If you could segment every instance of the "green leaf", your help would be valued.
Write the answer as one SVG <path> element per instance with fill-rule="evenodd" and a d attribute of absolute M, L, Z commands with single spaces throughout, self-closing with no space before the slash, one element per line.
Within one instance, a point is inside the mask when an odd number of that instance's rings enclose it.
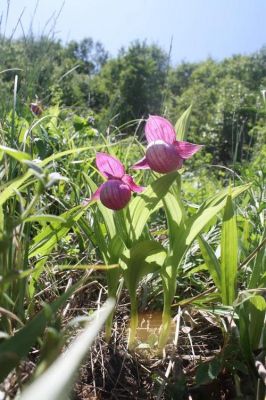
<path fill-rule="evenodd" d="M 225 189 L 220 192 L 204 202 L 201 206 L 197 212 L 190 220 L 187 230 L 187 234 L 185 240 L 186 245 L 190 245 L 197 236 L 206 226 L 212 219 L 212 218 L 224 208 L 226 204 L 228 193 L 228 189 Z M 232 199 L 236 197 L 242 193 L 250 188 L 250 184 L 245 184 L 231 189 L 231 197 Z"/>
<path fill-rule="evenodd" d="M 17 366 L 21 359 L 26 357 L 30 349 L 35 343 L 37 339 L 43 332 L 51 315 L 57 311 L 73 293 L 80 284 L 80 282 L 73 286 L 50 305 L 46 305 L 43 310 L 36 315 L 27 325 L 20 330 L 12 337 L 6 340 L 0 344 L 0 382 L 6 377 L 11 370 Z"/>
<path fill-rule="evenodd" d="M 110 299 L 105 303 L 101 309 L 93 314 L 91 321 L 86 327 L 83 332 L 76 337 L 65 352 L 39 377 L 22 393 L 21 400 L 65 400 L 69 399 L 69 393 L 73 386 L 78 370 L 80 366 L 101 328 L 114 307 L 114 301 Z"/>
<path fill-rule="evenodd" d="M 3 232 L 4 234 L 4 217 L 3 208 L 4 207 L 0 206 L 0 237 L 1 239 Z"/>
<path fill-rule="evenodd" d="M 250 332 L 250 318 L 247 304 L 242 304 L 238 309 L 238 317 L 239 315 L 238 325 L 240 337 L 240 345 L 244 356 L 248 362 L 253 362 L 252 345 L 251 347 L 250 335 L 249 330 Z"/>
<path fill-rule="evenodd" d="M 20 162 L 22 162 L 25 160 L 31 160 L 31 158 L 29 154 L 13 149 L 2 145 L 0 145 L 0 150 L 4 152 L 10 156 L 11 157 L 15 159 Z"/>
<path fill-rule="evenodd" d="M 225 207 L 228 194 L 228 189 L 225 189 L 220 192 L 204 202 L 200 207 L 195 215 L 193 215 L 190 219 L 186 220 L 186 229 L 180 231 L 176 230 L 173 234 L 174 236 L 173 243 L 174 241 L 173 250 L 173 257 L 175 260 L 176 266 L 178 266 L 188 248 L 189 248 L 198 235 L 210 222 L 217 213 L 218 213 Z M 235 187 L 231 189 L 231 196 L 233 199 L 248 189 L 251 185 L 247 184 L 241 186 Z"/>
<path fill-rule="evenodd" d="M 125 245 L 120 236 L 117 233 L 117 235 L 113 237 L 110 241 L 108 248 L 109 257 L 109 261 L 114 260 L 118 260 L 122 253 L 125 248 Z"/>
<path fill-rule="evenodd" d="M 220 292 L 221 288 L 221 267 L 219 262 L 212 248 L 204 238 L 202 235 L 199 235 L 197 239 L 200 247 L 203 258 L 210 274 L 216 286 L 219 290 Z"/>
<path fill-rule="evenodd" d="M 123 275 L 124 275 L 126 284 L 130 292 L 136 295 L 135 291 L 138 283 L 142 277 L 149 273 L 157 271 L 163 264 L 166 256 L 166 251 L 162 245 L 158 242 L 150 240 L 145 240 L 135 244 L 131 249 L 126 249 L 121 256 L 120 263 L 123 270 Z"/>
<path fill-rule="evenodd" d="M 183 257 L 199 233 L 208 225 L 215 215 L 221 211 L 226 204 L 226 200 L 228 195 L 228 189 L 226 189 L 204 202 L 195 215 L 185 221 L 185 228 L 177 229 L 172 229 L 171 235 L 174 237 L 170 239 L 171 248 L 169 249 L 169 253 L 161 270 L 161 275 L 163 284 L 164 292 L 163 329 L 162 329 L 159 341 L 159 347 L 163 347 L 166 343 L 171 325 L 171 305 L 173 301 L 176 289 L 176 277 L 180 267 Z M 233 188 L 231 191 L 231 196 L 235 197 L 249 188 L 249 184 Z"/>
<path fill-rule="evenodd" d="M 182 141 L 185 139 L 187 134 L 189 125 L 190 117 L 192 109 L 192 105 L 191 104 L 188 108 L 181 116 L 178 120 L 175 125 L 175 129 L 177 134 L 177 140 Z"/>
<path fill-rule="evenodd" d="M 158 271 L 163 264 L 167 253 L 161 244 L 155 241 L 145 240 L 135 244 L 131 249 L 126 249 L 121 256 L 119 264 L 120 263 L 127 288 L 129 292 L 131 305 L 130 322 L 128 345 L 130 349 L 135 343 L 138 324 L 138 310 L 137 287 L 138 283 L 142 277 L 149 273 Z"/>
<path fill-rule="evenodd" d="M 38 255 L 48 255 L 61 238 L 62 238 L 68 233 L 71 228 L 82 216 L 89 205 L 85 206 L 87 207 L 78 206 L 71 209 L 60 215 L 60 221 L 56 220 L 55 222 L 50 225 L 45 227 L 34 237 L 32 245 L 29 252 L 29 258 Z M 66 221 L 65 223 L 61 222 L 61 220 Z"/>
<path fill-rule="evenodd" d="M 132 241 L 138 240 L 141 235 L 143 230 L 150 215 L 154 212 L 160 201 L 163 197 L 167 194 L 170 187 L 173 183 L 179 176 L 179 172 L 174 172 L 165 175 L 152 182 L 141 195 L 135 197 L 133 201 L 129 205 L 126 210 L 127 223 L 128 235 Z"/>
<path fill-rule="evenodd" d="M 224 213 L 222 229 L 221 242 L 221 292 L 222 300 L 223 304 L 227 305 L 231 305 L 234 301 L 236 297 L 236 283 L 237 273 L 238 251 L 237 227 L 236 222 L 236 218 L 234 212 L 231 194 L 228 194 Z"/>
<path fill-rule="evenodd" d="M 250 302 L 257 310 L 261 311 L 265 311 L 266 309 L 266 301 L 263 296 L 259 295 L 256 295 L 250 298 Z"/>
<path fill-rule="evenodd" d="M 264 298 L 260 295 L 256 295 L 250 299 L 248 306 L 243 309 L 246 311 L 248 310 L 247 314 L 249 323 L 248 328 L 249 335 L 250 345 L 253 350 L 257 350 L 261 344 L 265 345 L 266 335 L 265 317 L 266 313 L 266 302 Z"/>
<path fill-rule="evenodd" d="M 0 197 L 0 205 L 4 204 L 10 197 L 15 195 L 17 190 L 30 178 L 35 175 L 34 174 L 34 170 L 30 169 L 23 176 L 18 178 L 14 180 L 1 192 Z M 40 162 L 39 167 L 43 167 L 54 161 L 63 157 L 77 153 L 86 151 L 91 150 L 95 151 L 95 147 L 91 146 L 87 146 L 89 147 L 77 148 L 69 150 L 68 150 L 54 154 L 51 156 Z"/>
<path fill-rule="evenodd" d="M 177 185 L 174 184 L 169 190 L 169 191 L 165 196 L 163 200 L 164 209 L 167 217 L 168 235 L 169 236 L 170 248 L 172 248 L 175 240 L 178 240 L 177 237 L 179 234 L 180 236 L 184 233 L 185 227 L 186 213 L 184 209 L 180 194 L 180 189 L 181 183 L 180 174 L 177 180 Z"/>
<path fill-rule="evenodd" d="M 260 243 L 255 251 L 257 250 L 257 253 L 256 258 L 254 264 L 252 268 L 252 272 L 248 286 L 249 289 L 255 288 L 259 286 L 262 287 L 266 285 L 266 248 L 265 244 L 266 234 L 266 229 L 265 227 L 264 233 L 261 239 Z"/>
<path fill-rule="evenodd" d="M 42 214 L 38 215 L 33 215 L 23 220 L 23 222 L 40 222 L 40 223 L 44 222 L 48 223 L 47 222 L 51 223 L 53 222 L 64 223 L 68 222 L 65 219 L 59 216 L 46 214 Z"/>

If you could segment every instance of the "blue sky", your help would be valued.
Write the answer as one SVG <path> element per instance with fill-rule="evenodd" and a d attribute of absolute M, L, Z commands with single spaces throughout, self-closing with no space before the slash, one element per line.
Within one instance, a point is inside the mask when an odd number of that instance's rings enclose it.
<path fill-rule="evenodd" d="M 34 12 L 35 7 L 38 3 L 32 26 L 34 33 L 39 34 L 45 29 L 46 34 L 52 26 L 56 13 L 63 7 L 55 26 L 56 37 L 66 42 L 73 39 L 78 40 L 88 36 L 103 43 L 104 47 L 114 56 L 121 47 L 126 46 L 135 39 L 145 40 L 149 43 L 155 43 L 168 51 L 173 36 L 172 61 L 175 64 L 183 60 L 188 61 L 200 61 L 210 56 L 218 60 L 236 53 L 248 54 L 260 49 L 266 42 L 266 31 L 265 27 L 266 15 L 266 0 L 64 0 L 38 0 L 0 0 L 0 15 L 2 15 L 1 34 L 6 30 L 6 37 L 11 35 L 22 12 L 21 20 L 24 31 L 28 31 Z M 21 24 L 18 24 L 15 36 L 20 36 L 22 32 Z M 9 13 L 6 26 L 5 22 L 8 1 L 10 2 Z"/>

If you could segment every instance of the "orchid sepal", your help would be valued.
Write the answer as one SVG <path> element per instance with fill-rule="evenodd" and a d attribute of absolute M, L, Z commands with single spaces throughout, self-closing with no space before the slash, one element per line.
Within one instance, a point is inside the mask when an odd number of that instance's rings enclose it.
<path fill-rule="evenodd" d="M 194 144 L 189 142 L 181 141 L 176 141 L 173 143 L 176 149 L 179 156 L 184 160 L 190 158 L 203 147 L 202 145 Z"/>
<path fill-rule="evenodd" d="M 102 175 L 108 179 L 112 179 L 115 178 L 120 179 L 124 176 L 125 172 L 124 166 L 123 165 L 119 160 L 112 156 L 106 153 L 104 153 L 98 152 L 100 153 L 96 153 L 96 164 L 98 169 L 101 173 Z"/>
<path fill-rule="evenodd" d="M 171 144 L 176 140 L 176 135 L 175 130 L 171 123 L 166 119 L 162 117 L 150 115 L 146 123 L 145 128 L 145 135 L 147 139 L 148 143 L 158 140 L 162 140 L 166 143 Z"/>
<path fill-rule="evenodd" d="M 134 178 L 133 180 L 132 176 L 126 174 L 122 177 L 122 181 L 128 185 L 131 190 L 132 191 L 136 193 L 142 193 L 146 188 L 135 183 Z"/>
<path fill-rule="evenodd" d="M 142 169 L 150 169 L 150 165 L 149 167 L 146 157 L 144 157 L 141 159 L 133 165 L 132 164 L 131 169 L 137 170 Z"/>

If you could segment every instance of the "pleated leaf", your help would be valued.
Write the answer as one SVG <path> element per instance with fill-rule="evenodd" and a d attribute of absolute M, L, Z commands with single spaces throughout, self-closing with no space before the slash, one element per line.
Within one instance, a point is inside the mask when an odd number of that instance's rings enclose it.
<path fill-rule="evenodd" d="M 177 134 L 177 140 L 182 141 L 184 140 L 187 135 L 189 126 L 191 112 L 192 110 L 192 105 L 190 105 L 187 110 L 183 113 L 176 123 L 175 125 L 175 129 Z"/>
<path fill-rule="evenodd" d="M 150 215 L 154 212 L 160 201 L 168 192 L 170 187 L 179 176 L 179 172 L 174 172 L 165 175 L 152 182 L 141 195 L 135 197 L 133 201 L 129 205 L 126 211 L 127 213 L 127 217 L 128 231 L 129 237 L 133 240 L 137 240 L 140 236 Z"/>
<path fill-rule="evenodd" d="M 120 262 L 122 268 L 126 283 L 130 293 L 136 295 L 135 291 L 138 283 L 142 277 L 150 273 L 157 271 L 163 264 L 166 256 L 166 252 L 163 246 L 159 243 L 155 241 L 151 240 L 144 240 L 134 245 L 131 249 L 126 249 L 121 257 Z"/>
<path fill-rule="evenodd" d="M 212 248 L 204 238 L 202 235 L 199 235 L 198 239 L 199 246 L 204 260 L 210 274 L 216 286 L 219 290 L 220 292 L 221 288 L 221 267 L 219 261 L 216 256 L 214 251 Z"/>
<path fill-rule="evenodd" d="M 236 222 L 231 193 L 227 197 L 224 213 L 222 229 L 221 242 L 221 290 L 222 300 L 223 304 L 228 305 L 232 305 L 236 297 L 236 283 L 237 273 L 238 251 L 237 226 Z"/>

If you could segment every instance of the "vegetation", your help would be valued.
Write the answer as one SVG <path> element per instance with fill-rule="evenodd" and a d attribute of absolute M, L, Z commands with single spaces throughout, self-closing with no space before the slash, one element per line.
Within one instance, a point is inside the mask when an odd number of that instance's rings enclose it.
<path fill-rule="evenodd" d="M 266 48 L 250 56 L 237 56 L 218 62 L 210 59 L 197 64 L 183 63 L 175 67 L 171 65 L 170 57 L 158 46 L 135 42 L 127 49 L 122 49 L 117 58 L 110 58 L 103 46 L 89 38 L 63 46 L 60 42 L 46 37 L 36 38 L 30 36 L 21 40 L 0 39 L 0 133 L 1 137 L 0 154 L 0 362 L 1 392 L 5 398 L 29 399 L 44 391 L 43 384 L 55 388 L 49 399 L 67 398 L 74 374 L 90 346 L 91 356 L 90 366 L 81 368 L 79 381 L 73 389 L 73 398 L 80 399 L 100 395 L 104 398 L 145 398 L 186 399 L 190 398 L 263 399 L 265 380 L 265 313 L 266 309 L 265 232 L 265 190 Z M 144 128 L 147 135 L 148 114 L 165 116 L 174 123 L 177 144 L 186 140 L 204 147 L 182 165 L 161 175 L 156 170 L 134 171 L 128 168 L 144 155 L 148 158 Z M 102 195 L 89 200 L 96 189 L 105 185 L 100 171 L 113 186 L 112 195 L 121 189 L 118 183 L 127 187 L 126 201 L 118 212 L 107 208 L 108 202 Z M 95 165 L 96 152 L 113 156 L 118 172 L 99 164 Z M 115 298 L 115 307 L 110 303 L 94 318 L 90 315 L 109 297 Z M 69 374 L 62 381 L 58 377 L 64 361 Z M 146 190 L 135 190 L 126 171 Z M 92 340 L 106 319 L 106 327 L 92 346 Z M 86 322 L 90 323 L 80 338 L 73 339 Z M 175 144 L 164 140 L 167 151 Z"/>

